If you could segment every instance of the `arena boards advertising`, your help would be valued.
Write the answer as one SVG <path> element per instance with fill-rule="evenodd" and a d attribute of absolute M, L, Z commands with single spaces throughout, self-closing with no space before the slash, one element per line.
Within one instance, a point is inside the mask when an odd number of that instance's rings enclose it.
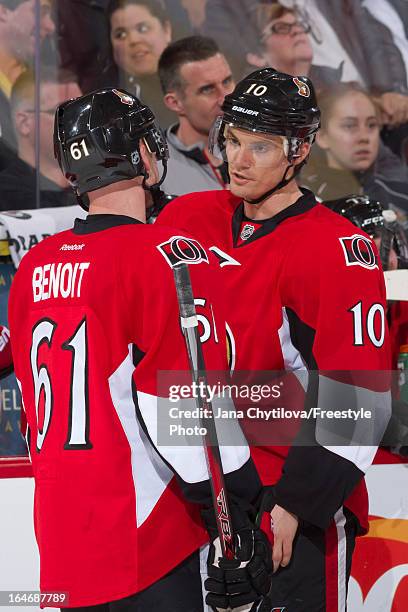
<path fill-rule="evenodd" d="M 381 449 L 377 455 L 375 464 L 370 469 L 367 476 L 370 504 L 370 532 L 358 541 L 353 560 L 352 575 L 349 586 L 348 607 L 351 612 L 406 612 L 408 608 L 408 465 L 387 451 Z"/>

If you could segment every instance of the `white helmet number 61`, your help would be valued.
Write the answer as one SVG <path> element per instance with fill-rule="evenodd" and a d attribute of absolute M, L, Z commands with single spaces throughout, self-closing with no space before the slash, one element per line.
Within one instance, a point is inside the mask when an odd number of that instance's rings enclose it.
<path fill-rule="evenodd" d="M 84 138 L 80 141 L 76 141 L 71 144 L 70 149 L 70 153 L 73 159 L 77 161 L 81 159 L 83 155 L 86 157 L 90 155 Z"/>

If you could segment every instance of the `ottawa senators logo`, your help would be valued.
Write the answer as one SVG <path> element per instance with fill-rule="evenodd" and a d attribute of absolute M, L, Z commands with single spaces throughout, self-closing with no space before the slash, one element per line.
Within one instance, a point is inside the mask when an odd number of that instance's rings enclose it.
<path fill-rule="evenodd" d="M 293 81 L 297 87 L 299 95 L 303 96 L 304 97 L 309 97 L 310 95 L 310 89 L 308 85 L 296 77 L 295 78 L 294 76 Z"/>
<path fill-rule="evenodd" d="M 134 102 L 133 98 L 129 95 L 126 93 L 116 89 L 112 89 L 112 91 L 115 95 L 119 97 L 122 103 L 127 105 L 129 106 L 133 106 Z"/>
<path fill-rule="evenodd" d="M 360 266 L 367 269 L 378 269 L 377 258 L 373 248 L 372 242 L 367 238 L 361 235 L 355 234 L 349 237 L 339 238 L 345 257 L 347 266 Z"/>
<path fill-rule="evenodd" d="M 158 251 L 159 250 L 171 267 L 173 267 L 179 263 L 182 262 L 189 264 L 209 263 L 208 257 L 206 252 L 199 242 L 190 238 L 186 238 L 182 236 L 174 236 L 167 241 L 157 246 Z"/>

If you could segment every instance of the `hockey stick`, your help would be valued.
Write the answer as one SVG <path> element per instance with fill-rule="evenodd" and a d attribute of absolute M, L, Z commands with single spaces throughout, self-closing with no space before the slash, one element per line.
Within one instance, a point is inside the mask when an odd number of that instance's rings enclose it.
<path fill-rule="evenodd" d="M 218 532 L 223 556 L 229 559 L 234 558 L 232 525 L 228 502 L 217 434 L 213 414 L 213 409 L 207 394 L 208 386 L 204 358 L 200 339 L 198 333 L 198 324 L 188 265 L 182 262 L 174 266 L 173 270 L 182 327 L 188 354 L 192 379 L 199 391 L 196 395 L 197 406 L 201 415 L 212 415 L 201 422 L 207 433 L 203 438 L 203 443 L 212 495 L 212 500 L 216 518 Z"/>

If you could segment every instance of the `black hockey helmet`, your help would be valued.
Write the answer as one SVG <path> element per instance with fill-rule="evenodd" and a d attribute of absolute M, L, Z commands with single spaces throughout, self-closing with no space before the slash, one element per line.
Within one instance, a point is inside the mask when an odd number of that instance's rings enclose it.
<path fill-rule="evenodd" d="M 101 89 L 75 99 L 67 101 L 57 107 L 54 128 L 54 146 L 55 156 L 63 173 L 75 191 L 82 206 L 87 209 L 81 197 L 86 193 L 119 181 L 131 179 L 141 175 L 147 178 L 147 172 L 140 154 L 139 142 L 142 138 L 150 152 L 156 154 L 156 158 L 163 161 L 164 173 L 160 182 L 153 187 L 159 185 L 164 179 L 168 155 L 167 143 L 155 122 L 153 112 L 136 97 L 122 90 L 116 89 Z"/>
<path fill-rule="evenodd" d="M 380 255 L 384 271 L 388 268 L 388 261 L 389 251 L 391 247 L 395 250 L 398 260 L 398 268 L 408 268 L 408 245 L 406 236 L 402 225 L 398 222 L 396 213 L 390 209 L 384 209 L 380 202 L 369 198 L 367 195 L 352 195 L 350 196 L 325 202 L 324 203 L 327 207 L 348 219 L 355 225 L 374 238 L 381 238 L 380 251 Z"/>
<path fill-rule="evenodd" d="M 384 209 L 380 202 L 371 199 L 366 195 L 353 195 L 330 201 L 324 202 L 325 206 L 345 217 L 358 227 L 373 237 L 380 237 L 384 226 L 384 218 L 383 213 Z"/>
<path fill-rule="evenodd" d="M 253 72 L 239 82 L 232 93 L 226 96 L 222 108 L 223 114 L 218 117 L 214 125 L 210 139 L 210 149 L 213 154 L 224 153 L 225 145 L 225 129 L 228 125 L 251 131 L 284 136 L 287 142 L 286 153 L 287 158 L 290 164 L 296 157 L 300 146 L 304 141 L 312 143 L 320 126 L 320 111 L 317 104 L 314 88 L 311 80 L 304 76 L 293 76 L 278 71 L 272 68 L 264 68 Z"/>

